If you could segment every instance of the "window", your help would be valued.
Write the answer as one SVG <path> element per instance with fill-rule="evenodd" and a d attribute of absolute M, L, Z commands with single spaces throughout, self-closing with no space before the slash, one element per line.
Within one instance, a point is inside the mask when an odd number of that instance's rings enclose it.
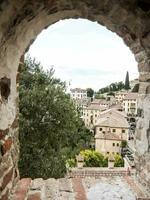
<path fill-rule="evenodd" d="M 104 129 L 100 128 L 99 127 L 99 131 L 102 131 Z"/>
<path fill-rule="evenodd" d="M 109 152 L 106 153 L 109 154 Z"/>
<path fill-rule="evenodd" d="M 116 132 L 116 129 L 111 130 L 114 132 Z"/>
<path fill-rule="evenodd" d="M 87 115 L 88 117 L 88 112 Z"/>
<path fill-rule="evenodd" d="M 97 114 L 95 114 L 95 117 L 97 117 Z"/>
<path fill-rule="evenodd" d="M 117 147 L 119 147 L 119 143 L 117 143 Z"/>
<path fill-rule="evenodd" d="M 125 130 L 122 130 L 122 133 L 125 133 Z"/>
<path fill-rule="evenodd" d="M 113 146 L 115 146 L 115 143 L 113 143 Z"/>

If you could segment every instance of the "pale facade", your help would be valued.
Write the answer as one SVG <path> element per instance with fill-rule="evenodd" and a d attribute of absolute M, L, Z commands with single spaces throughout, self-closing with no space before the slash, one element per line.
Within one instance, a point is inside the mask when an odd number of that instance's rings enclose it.
<path fill-rule="evenodd" d="M 111 110 L 112 111 L 106 111 L 102 113 L 97 123 L 95 130 L 95 150 L 105 154 L 112 153 L 120 153 L 121 149 L 121 142 L 124 140 L 128 141 L 128 130 L 129 126 L 127 120 L 124 116 L 118 113 L 122 113 L 117 111 L 118 112 L 116 113 Z"/>
<path fill-rule="evenodd" d="M 76 89 L 71 89 L 70 92 L 71 98 L 76 100 L 83 99 L 87 99 L 87 90 L 79 88 L 74 88 Z"/>
<path fill-rule="evenodd" d="M 120 155 L 121 151 L 121 140 L 116 140 L 112 139 L 108 140 L 107 138 L 107 140 L 103 139 L 96 139 L 95 145 L 96 147 L 96 151 L 100 152 L 104 154 L 114 154 L 119 153 Z"/>
<path fill-rule="evenodd" d="M 115 95 L 115 98 L 117 103 L 122 103 L 125 97 L 128 93 L 129 92 L 123 91 L 119 91 L 121 92 L 117 92 Z"/>
<path fill-rule="evenodd" d="M 88 107 L 84 108 L 83 109 L 83 114 L 82 118 L 84 122 L 86 127 L 90 129 L 93 129 L 96 124 L 101 112 L 107 109 L 108 109 L 108 103 L 106 103 L 106 101 L 94 100 L 94 101 L 90 103 Z"/>
<path fill-rule="evenodd" d="M 123 108 L 126 114 L 129 115 L 136 116 L 137 114 L 137 107 L 138 93 L 128 93 L 128 95 L 126 95 L 123 101 Z"/>

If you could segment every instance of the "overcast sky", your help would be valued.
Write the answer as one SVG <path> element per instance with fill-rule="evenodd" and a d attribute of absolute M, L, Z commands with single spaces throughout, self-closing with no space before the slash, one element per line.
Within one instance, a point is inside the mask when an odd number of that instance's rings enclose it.
<path fill-rule="evenodd" d="M 91 22 L 87 20 L 80 19 L 76 20 L 71 19 L 67 20 L 60 21 L 46 29 L 38 36 L 36 40 L 30 48 L 28 53 L 38 61 L 40 61 L 44 68 L 46 69 L 54 65 L 55 72 L 55 76 L 60 78 L 68 82 L 68 84 L 70 80 L 72 88 L 77 87 L 85 88 L 90 87 L 96 90 L 113 82 L 120 81 L 124 81 L 126 73 L 126 71 L 129 71 L 130 80 L 138 77 L 137 64 L 135 60 L 133 55 L 129 49 L 123 42 L 121 38 L 104 27 L 100 25 L 95 22 Z"/>

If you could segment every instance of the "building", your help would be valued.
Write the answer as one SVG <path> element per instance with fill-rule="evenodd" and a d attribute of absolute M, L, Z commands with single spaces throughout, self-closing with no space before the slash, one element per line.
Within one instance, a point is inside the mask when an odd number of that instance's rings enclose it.
<path fill-rule="evenodd" d="M 124 113 L 117 111 L 114 109 L 110 109 L 110 110 L 103 112 L 100 116 L 95 127 L 95 150 L 105 154 L 112 153 L 120 153 L 121 151 L 121 142 L 124 140 L 128 140 L 128 133 L 129 125 Z"/>
<path fill-rule="evenodd" d="M 134 118 L 137 114 L 137 107 L 138 93 L 129 93 L 124 97 L 123 102 L 123 109 L 128 116 L 133 116 Z"/>
<path fill-rule="evenodd" d="M 97 120 L 99 117 L 101 112 L 109 108 L 109 103 L 105 100 L 96 100 L 98 99 L 95 100 L 88 105 L 88 107 L 84 108 L 83 109 L 83 115 L 82 117 L 86 127 L 90 129 L 93 129 L 97 122 Z"/>
<path fill-rule="evenodd" d="M 74 102 L 78 112 L 79 112 L 82 118 L 83 115 L 83 109 L 86 108 L 91 101 L 91 98 L 87 97 L 87 90 L 79 88 L 73 88 L 75 89 L 70 89 L 70 96 L 71 98 Z"/>
<path fill-rule="evenodd" d="M 120 91 L 115 94 L 116 102 L 118 103 L 122 103 L 123 101 L 123 100 L 128 93 L 127 91 Z"/>
<path fill-rule="evenodd" d="M 75 89 L 70 89 L 70 92 L 71 98 L 76 100 L 83 99 L 87 99 L 87 90 L 79 88 L 73 88 Z"/>

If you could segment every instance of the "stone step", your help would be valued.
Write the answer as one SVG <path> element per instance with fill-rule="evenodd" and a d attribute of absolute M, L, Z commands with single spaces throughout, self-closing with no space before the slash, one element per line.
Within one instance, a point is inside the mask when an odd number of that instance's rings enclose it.
<path fill-rule="evenodd" d="M 58 199 L 65 200 L 74 200 L 74 193 L 72 184 L 72 180 L 68 178 L 69 179 L 65 178 L 61 178 L 60 180 L 59 178 L 59 196 L 60 198 Z"/>
<path fill-rule="evenodd" d="M 71 179 L 63 178 L 59 178 L 61 179 L 49 179 L 45 181 L 45 199 L 48 200 L 74 200 L 74 194 L 73 192 Z"/>
<path fill-rule="evenodd" d="M 58 200 L 59 198 L 58 199 L 59 191 L 59 181 L 55 179 L 51 178 L 46 180 L 45 181 L 45 200 Z"/>
<path fill-rule="evenodd" d="M 30 189 L 28 193 L 28 197 L 27 200 L 42 200 L 42 199 L 44 200 L 45 198 L 45 182 L 42 178 L 38 178 L 33 180 L 32 179 L 32 183 Z"/>

